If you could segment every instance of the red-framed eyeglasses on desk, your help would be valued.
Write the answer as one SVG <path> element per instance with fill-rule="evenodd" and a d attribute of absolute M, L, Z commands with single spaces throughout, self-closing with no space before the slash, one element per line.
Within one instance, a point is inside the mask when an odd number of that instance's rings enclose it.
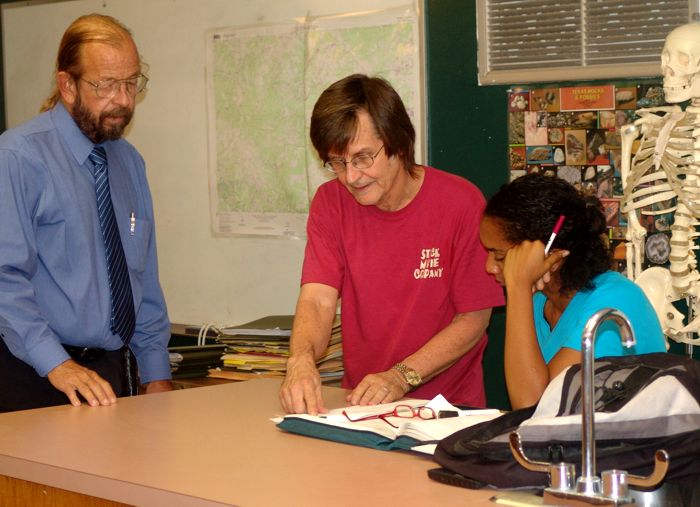
<path fill-rule="evenodd" d="M 351 422 L 357 422 L 376 419 L 380 419 L 395 428 L 399 428 L 388 419 L 389 417 L 406 418 L 413 418 L 417 417 L 424 420 L 435 419 L 436 415 L 433 409 L 425 406 L 413 407 L 409 405 L 400 404 L 395 406 L 394 410 L 390 412 L 359 417 L 354 419 L 343 409 L 342 414 Z"/>

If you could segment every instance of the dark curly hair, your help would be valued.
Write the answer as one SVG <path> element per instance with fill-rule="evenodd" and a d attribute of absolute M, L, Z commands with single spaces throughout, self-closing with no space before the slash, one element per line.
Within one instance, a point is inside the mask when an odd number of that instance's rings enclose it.
<path fill-rule="evenodd" d="M 546 243 L 559 216 L 563 214 L 566 218 L 553 246 L 571 252 L 559 271 L 562 293 L 593 288 L 591 282 L 594 277 L 610 269 L 611 258 L 603 236 L 606 228 L 605 218 L 600 201 L 594 196 L 585 196 L 566 181 L 555 176 L 547 176 L 540 174 L 528 174 L 502 186 L 488 202 L 483 215 L 498 219 L 507 241 L 517 244 L 525 240 L 539 240 Z"/>

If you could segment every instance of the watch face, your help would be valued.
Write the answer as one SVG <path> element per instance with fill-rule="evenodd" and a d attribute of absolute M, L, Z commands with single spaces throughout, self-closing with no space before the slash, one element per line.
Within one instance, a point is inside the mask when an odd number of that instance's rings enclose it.
<path fill-rule="evenodd" d="M 410 386 L 416 386 L 420 384 L 421 380 L 421 379 L 420 375 L 416 372 L 412 370 L 408 370 L 405 374 L 406 379 Z"/>
<path fill-rule="evenodd" d="M 421 384 L 422 379 L 419 373 L 412 369 L 401 363 L 399 363 L 391 367 L 401 373 L 405 380 L 410 386 L 415 387 Z"/>
<path fill-rule="evenodd" d="M 661 233 L 656 233 L 651 235 L 646 239 L 645 248 L 645 253 L 646 257 L 651 263 L 658 264 L 665 264 L 668 260 L 671 251 L 670 244 L 670 240 L 667 234 Z"/>

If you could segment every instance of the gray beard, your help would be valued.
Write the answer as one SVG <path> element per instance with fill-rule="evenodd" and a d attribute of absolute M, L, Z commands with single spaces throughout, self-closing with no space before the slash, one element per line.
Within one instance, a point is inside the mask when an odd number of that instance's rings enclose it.
<path fill-rule="evenodd" d="M 83 106 L 79 93 L 72 109 L 71 115 L 79 128 L 93 143 L 100 144 L 105 141 L 115 140 L 121 138 L 126 127 L 130 122 L 134 112 L 124 107 L 120 107 L 108 113 L 101 113 L 98 118 L 94 117 L 87 108 Z M 111 117 L 122 117 L 127 119 L 122 125 L 115 125 L 111 127 L 107 127 L 103 126 L 104 119 Z"/>

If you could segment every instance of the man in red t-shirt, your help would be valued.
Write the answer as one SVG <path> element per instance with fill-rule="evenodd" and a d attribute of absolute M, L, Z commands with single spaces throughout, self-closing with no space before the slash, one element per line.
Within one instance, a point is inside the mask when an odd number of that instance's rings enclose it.
<path fill-rule="evenodd" d="M 308 224 L 308 239 L 285 379 L 280 391 L 280 400 L 286 412 L 315 414 L 325 411 L 316 359 L 325 351 L 340 297 L 345 374 L 342 386 L 353 390 L 347 397 L 351 404 L 375 404 L 392 402 L 411 392 L 412 397 L 428 399 L 442 393 L 450 402 L 480 407 L 485 405 L 482 363 L 491 308 L 503 304 L 503 291 L 483 269 L 486 255 L 477 235 L 485 198 L 473 184 L 457 176 L 414 163 L 415 132 L 400 97 L 385 80 L 354 74 L 335 83 L 322 93 L 312 112 L 310 137 L 324 165 L 338 177 L 320 186 L 312 202 Z"/>

